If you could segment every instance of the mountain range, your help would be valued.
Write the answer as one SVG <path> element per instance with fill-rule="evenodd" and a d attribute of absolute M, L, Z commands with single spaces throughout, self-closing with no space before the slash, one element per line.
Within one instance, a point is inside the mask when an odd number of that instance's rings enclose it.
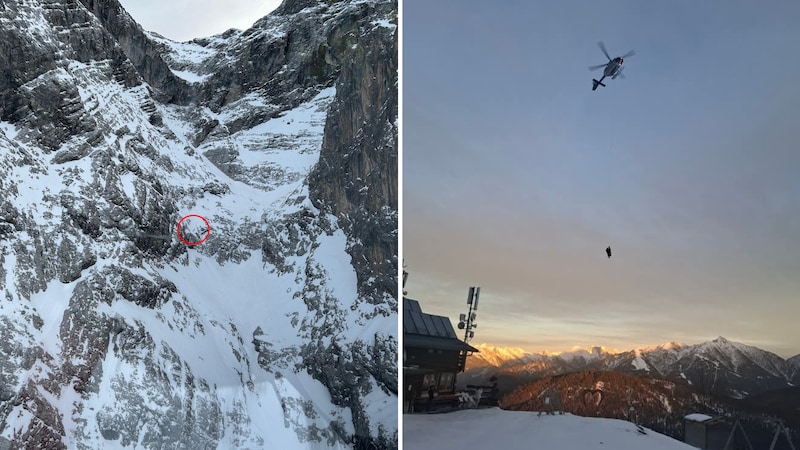
<path fill-rule="evenodd" d="M 600 347 L 552 355 L 528 353 L 520 349 L 500 348 L 487 345 L 478 345 L 479 353 L 474 353 L 467 359 L 467 369 L 458 380 L 460 384 L 483 384 L 492 374 L 498 377 L 500 390 L 506 392 L 521 384 L 544 377 L 582 370 L 606 370 L 630 373 L 647 373 L 667 379 L 682 379 L 706 392 L 741 398 L 771 390 L 800 385 L 800 355 L 787 359 L 758 348 L 719 337 L 711 341 L 693 345 L 689 345 L 672 342 L 654 347 L 639 348 L 627 351 L 613 351 Z"/>
<path fill-rule="evenodd" d="M 0 355 L 0 448 L 64 449 L 69 448 L 397 448 L 398 2 L 377 0 L 287 0 L 248 29 L 178 43 L 142 29 L 116 0 L 5 0 L 0 3 Z"/>
<path fill-rule="evenodd" d="M 693 413 L 731 417 L 740 420 L 750 440 L 757 448 L 768 447 L 774 437 L 776 420 L 786 425 L 795 444 L 800 444 L 800 417 L 797 410 L 798 382 L 798 357 L 784 359 L 770 352 L 720 337 L 711 341 L 693 345 L 672 342 L 657 346 L 621 351 L 599 347 L 556 354 L 533 354 L 520 349 L 478 345 L 479 353 L 473 353 L 467 360 L 467 370 L 458 377 L 458 385 L 485 385 L 495 376 L 501 396 L 500 406 L 505 409 L 523 411 L 544 411 L 556 403 L 546 400 L 557 393 L 563 411 L 573 414 L 629 420 L 680 440 L 684 439 L 684 416 Z"/>

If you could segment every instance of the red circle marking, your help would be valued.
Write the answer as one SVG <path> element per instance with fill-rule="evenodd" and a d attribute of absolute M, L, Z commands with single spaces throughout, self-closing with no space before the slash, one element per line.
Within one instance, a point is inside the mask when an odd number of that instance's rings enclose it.
<path fill-rule="evenodd" d="M 179 238 L 184 244 L 189 245 L 197 245 L 201 244 L 207 240 L 210 234 L 210 227 L 209 223 L 207 219 L 200 215 L 195 214 L 191 214 L 182 218 L 178 223 L 176 229 L 177 234 Z M 196 242 L 192 242 L 188 241 L 182 237 L 180 230 L 181 225 L 183 221 L 191 217 L 196 217 L 200 219 L 206 223 L 207 231 L 205 237 L 201 240 Z"/>

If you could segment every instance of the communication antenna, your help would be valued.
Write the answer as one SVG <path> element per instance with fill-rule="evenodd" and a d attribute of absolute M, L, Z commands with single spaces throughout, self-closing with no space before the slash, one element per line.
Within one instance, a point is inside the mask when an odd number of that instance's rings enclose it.
<path fill-rule="evenodd" d="M 405 263 L 403 263 L 402 284 L 402 292 L 404 296 L 407 295 L 407 290 L 405 290 L 405 286 L 408 278 L 409 273 L 406 271 L 406 267 L 407 267 Z"/>
<path fill-rule="evenodd" d="M 458 326 L 459 329 L 464 329 L 465 333 L 464 342 L 467 342 L 474 337 L 474 328 L 477 328 L 477 324 L 473 322 L 476 320 L 476 312 L 478 308 L 478 304 L 480 292 L 480 287 L 470 287 L 468 293 L 467 303 L 469 307 L 467 314 L 460 314 Z"/>

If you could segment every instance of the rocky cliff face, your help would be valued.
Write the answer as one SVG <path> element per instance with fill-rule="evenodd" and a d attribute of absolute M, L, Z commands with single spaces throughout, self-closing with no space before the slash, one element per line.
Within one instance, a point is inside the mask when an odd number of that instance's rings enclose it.
<path fill-rule="evenodd" d="M 218 448 L 396 448 L 397 60 L 396 1 L 288 1 L 251 28 L 179 44 L 141 29 L 115 0 L 19 0 L 0 3 L 0 281 L 0 448 Z"/>

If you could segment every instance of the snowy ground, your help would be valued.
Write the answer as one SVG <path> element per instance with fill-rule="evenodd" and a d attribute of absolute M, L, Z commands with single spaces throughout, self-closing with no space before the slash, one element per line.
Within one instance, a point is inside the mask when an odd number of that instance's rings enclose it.
<path fill-rule="evenodd" d="M 578 417 L 570 414 L 550 416 L 529 412 L 506 411 L 498 408 L 467 410 L 444 414 L 403 414 L 403 433 L 402 448 L 409 450 L 421 449 L 460 450 L 467 448 L 492 448 L 508 450 L 522 449 L 527 450 L 595 450 L 689 450 L 693 447 L 645 428 L 646 434 L 639 433 L 635 424 L 621 420 Z"/>

